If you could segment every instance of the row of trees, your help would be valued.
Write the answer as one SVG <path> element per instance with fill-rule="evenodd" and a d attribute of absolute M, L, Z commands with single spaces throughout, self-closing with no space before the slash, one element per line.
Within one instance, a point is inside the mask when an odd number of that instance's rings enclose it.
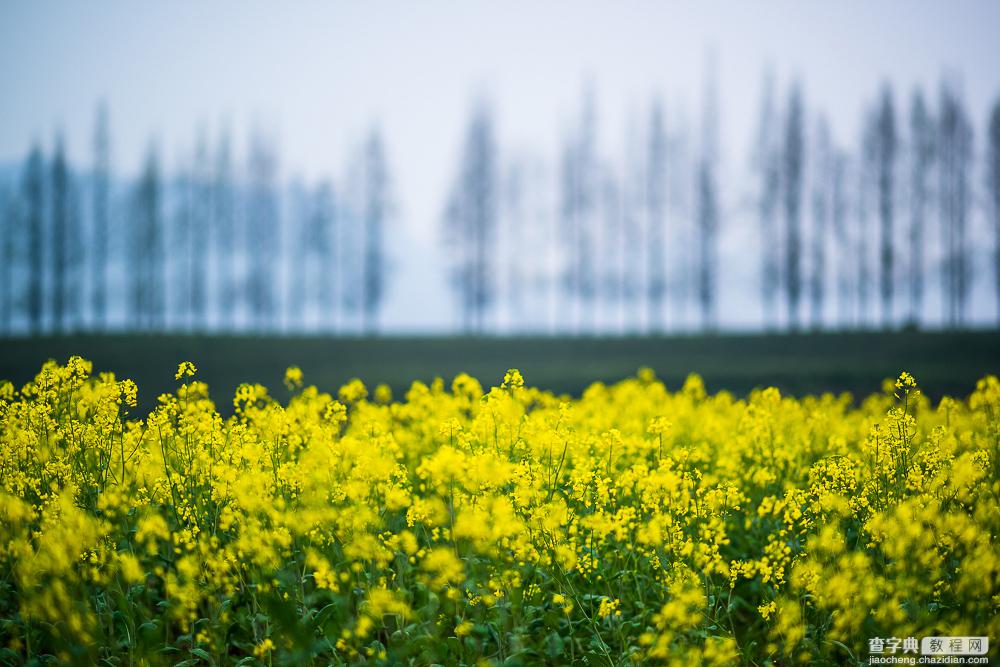
<path fill-rule="evenodd" d="M 926 301 L 928 276 L 940 276 L 940 321 L 950 327 L 964 326 L 968 318 L 975 252 L 969 232 L 977 197 L 974 182 L 973 125 L 954 82 L 944 81 L 934 109 L 920 89 L 913 92 L 906 111 L 898 111 L 893 89 L 886 83 L 862 119 L 858 150 L 853 154 L 835 140 L 824 116 L 817 114 L 809 148 L 801 88 L 792 86 L 783 124 L 774 121 L 773 84 L 766 83 L 755 167 L 759 185 L 759 220 L 764 237 L 762 300 L 773 322 L 779 293 L 784 291 L 789 327 L 796 328 L 804 319 L 799 312 L 803 296 L 810 300 L 809 321 L 812 327 L 823 326 L 824 302 L 832 291 L 839 322 L 892 327 L 902 323 L 916 327 L 928 318 Z M 991 263 L 1000 318 L 1000 209 L 996 204 L 1000 173 L 995 157 L 1000 151 L 1000 100 L 996 101 L 986 125 L 984 192 L 995 201 L 982 205 L 997 252 Z M 785 238 L 775 238 L 778 206 Z M 833 256 L 835 280 L 828 280 L 828 256 Z M 803 212 L 806 202 L 812 203 L 808 230 Z M 811 247 L 805 252 L 802 239 L 805 232 L 811 236 Z M 774 247 L 784 247 L 784 257 L 775 256 Z M 809 185 L 803 185 L 805 170 L 809 170 Z M 868 304 L 877 299 L 876 313 Z"/>
<path fill-rule="evenodd" d="M 549 294 L 556 331 L 661 331 L 682 328 L 715 329 L 719 319 L 720 249 L 727 233 L 749 241 L 747 247 L 729 248 L 728 263 L 741 264 L 748 248 L 759 247 L 759 300 L 765 329 L 922 326 L 931 323 L 956 328 L 969 324 L 971 293 L 976 270 L 990 274 L 1000 320 L 1000 99 L 990 110 L 980 154 L 975 154 L 973 123 L 954 82 L 945 80 L 933 103 L 920 89 L 913 92 L 903 112 L 890 85 L 885 85 L 864 113 L 856 151 L 836 138 L 823 112 L 808 110 L 801 84 L 794 83 L 779 97 L 773 76 L 766 73 L 746 192 L 727 192 L 727 200 L 739 202 L 727 208 L 720 188 L 716 93 L 711 76 L 703 97 L 699 141 L 693 142 L 682 114 L 668 127 L 664 103 L 655 98 L 644 121 L 631 124 L 622 161 L 599 154 L 593 93 L 585 91 L 577 124 L 564 138 L 554 187 L 516 155 L 502 168 L 490 107 L 481 103 L 474 111 L 444 217 L 455 293 L 466 331 L 491 328 L 490 317 L 504 311 L 513 330 L 532 326 L 523 304 L 525 283 Z M 752 234 L 739 233 L 749 218 L 757 221 Z M 985 223 L 974 236 L 972 224 L 977 211 Z M 979 251 L 985 241 L 994 248 L 988 257 Z M 934 281 L 934 312 L 927 294 Z M 974 175 L 982 164 L 982 189 Z"/>
<path fill-rule="evenodd" d="M 337 327 L 376 331 L 385 291 L 384 229 L 391 211 L 388 168 L 381 133 L 374 129 L 351 161 L 346 180 L 352 188 L 336 192 L 329 180 L 310 185 L 296 180 L 286 189 L 280 184 L 276 144 L 262 131 L 251 132 L 243 170 L 235 162 L 230 134 L 223 130 L 213 147 L 201 131 L 173 174 L 167 176 L 156 148 L 150 147 L 137 180 L 126 184 L 113 178 L 108 111 L 102 104 L 96 118 L 91 169 L 72 170 L 59 136 L 48 158 L 37 144 L 30 151 L 17 182 L 0 193 L 2 215 L 0 331 L 26 332 L 122 329 L 145 331 L 178 330 L 332 330 Z"/>
<path fill-rule="evenodd" d="M 717 325 L 719 202 L 717 163 L 715 93 L 711 87 L 706 91 L 701 141 L 696 159 L 688 165 L 685 135 L 668 136 L 663 105 L 657 100 L 650 109 L 645 147 L 638 133 L 629 134 L 628 156 L 618 168 L 598 151 L 596 106 L 593 90 L 585 90 L 580 114 L 564 138 L 554 176 L 539 161 L 517 155 L 501 168 L 491 108 L 482 102 L 473 110 L 459 166 L 444 213 L 444 236 L 450 255 L 451 281 L 466 332 L 499 327 L 496 314 L 505 308 L 510 330 L 539 329 L 540 320 L 551 319 L 551 328 L 562 333 L 645 329 L 664 332 L 669 300 L 679 309 L 694 304 L 706 329 Z M 527 292 L 542 293 L 546 315 L 529 312 Z M 684 181 L 691 176 L 695 187 L 692 202 Z"/>
<path fill-rule="evenodd" d="M 821 111 L 810 109 L 797 82 L 780 95 L 773 76 L 765 75 L 753 152 L 744 177 L 724 179 L 718 139 L 718 101 L 714 77 L 708 77 L 697 124 L 655 98 L 644 115 L 629 123 L 621 156 L 609 156 L 601 147 L 594 91 L 586 88 L 577 117 L 566 127 L 554 166 L 535 156 L 500 152 L 492 108 L 484 102 L 473 108 L 454 180 L 444 205 L 442 232 L 460 324 L 464 331 L 652 332 L 717 328 L 732 305 L 758 313 L 766 329 L 967 325 L 976 273 L 989 274 L 1000 318 L 1000 100 L 993 106 L 981 141 L 955 84 L 946 80 L 932 99 L 918 89 L 902 105 L 887 84 L 865 110 L 854 150 L 836 136 Z M 73 169 L 59 136 L 48 156 L 36 145 L 0 195 L 0 330 L 28 332 L 121 328 L 132 330 L 378 331 L 387 289 L 388 221 L 394 217 L 385 147 L 379 132 L 373 130 L 354 155 L 342 184 L 281 180 L 275 141 L 262 131 L 251 132 L 243 161 L 237 163 L 228 131 L 212 141 L 201 131 L 168 176 L 155 147 L 150 148 L 138 177 L 131 183 L 113 177 L 108 110 L 98 109 L 89 167 Z"/>

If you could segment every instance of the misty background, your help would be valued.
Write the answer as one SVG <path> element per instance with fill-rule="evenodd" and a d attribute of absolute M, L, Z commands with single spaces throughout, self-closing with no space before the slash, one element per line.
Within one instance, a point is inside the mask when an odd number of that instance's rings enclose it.
<path fill-rule="evenodd" d="M 106 330 L 420 333 L 471 332 L 614 333 L 744 330 L 994 326 L 1000 315 L 1000 79 L 995 68 L 1000 7 L 992 3 L 795 4 L 547 3 L 298 4 L 283 10 L 268 4 L 77 5 L 42 2 L 0 9 L 0 90 L 5 91 L 0 129 L 0 329 L 12 334 Z"/>

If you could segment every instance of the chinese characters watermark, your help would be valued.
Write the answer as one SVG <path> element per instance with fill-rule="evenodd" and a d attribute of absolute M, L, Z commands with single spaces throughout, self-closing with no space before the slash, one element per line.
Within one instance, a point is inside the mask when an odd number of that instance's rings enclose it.
<path fill-rule="evenodd" d="M 868 664 L 900 664 L 923 665 L 945 664 L 952 665 L 971 665 L 988 664 L 989 638 L 981 636 L 933 636 L 923 637 L 919 640 L 913 636 L 902 638 L 893 636 L 888 638 L 874 637 L 868 639 L 869 657 Z"/>

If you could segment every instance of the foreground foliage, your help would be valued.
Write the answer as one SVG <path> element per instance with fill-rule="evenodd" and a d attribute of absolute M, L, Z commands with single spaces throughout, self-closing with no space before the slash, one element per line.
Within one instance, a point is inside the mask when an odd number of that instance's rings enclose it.
<path fill-rule="evenodd" d="M 235 395 L 233 417 L 221 418 L 190 363 L 177 369 L 178 390 L 143 420 L 128 416 L 138 388 L 107 373 L 92 379 L 90 363 L 75 357 L 64 367 L 51 362 L 23 389 L 0 383 L 0 662 L 16 664 L 32 660 L 108 664 L 476 664 L 733 664 L 850 663 L 867 659 L 868 637 L 999 634 L 1000 381 L 986 377 L 967 400 L 930 404 L 907 373 L 857 406 L 849 395 L 788 398 L 769 388 L 741 400 L 725 392 L 709 396 L 695 375 L 673 394 L 648 371 L 610 387 L 595 383 L 576 401 L 524 386 L 517 370 L 487 392 L 470 376 L 412 386 L 401 403 L 354 380 L 332 396 L 304 386 L 297 368 L 285 375 L 290 398 L 283 405 L 259 385 L 242 385 Z"/>

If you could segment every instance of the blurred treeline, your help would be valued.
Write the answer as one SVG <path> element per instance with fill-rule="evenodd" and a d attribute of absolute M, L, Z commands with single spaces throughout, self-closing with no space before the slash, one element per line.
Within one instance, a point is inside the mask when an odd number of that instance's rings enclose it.
<path fill-rule="evenodd" d="M 720 329 L 720 293 L 741 289 L 766 329 L 887 329 L 933 325 L 958 329 L 985 318 L 971 314 L 973 287 L 994 295 L 1000 319 L 1000 97 L 978 123 L 952 80 L 944 80 L 936 91 L 897 92 L 887 82 L 864 108 L 860 137 L 837 137 L 822 110 L 808 107 L 800 82 L 779 89 L 772 75 L 764 74 L 754 148 L 737 183 L 724 183 L 718 134 L 719 102 L 712 76 L 706 83 L 699 120 L 693 123 L 655 97 L 639 122 L 630 123 L 621 155 L 612 157 L 600 151 L 594 90 L 585 89 L 576 121 L 564 133 L 556 163 L 498 147 L 495 113 L 486 101 L 474 105 L 452 187 L 443 202 L 439 235 L 448 265 L 423 267 L 426 272 L 449 270 L 461 330 L 468 332 L 649 333 Z M 360 142 L 343 182 L 284 180 L 275 141 L 262 131 L 251 132 L 240 160 L 230 132 L 197 132 L 189 151 L 169 169 L 152 143 L 140 174 L 132 182 L 114 175 L 110 111 L 99 104 L 89 154 L 70 158 L 58 133 L 48 152 L 36 141 L 15 176 L 0 191 L 0 332 L 128 331 L 379 332 L 392 281 L 424 278 L 391 270 L 395 224 L 403 213 L 395 206 L 387 147 L 377 127 Z M 721 277 L 724 260 L 752 265 L 755 283 L 730 285 Z M 740 226 L 752 241 L 734 257 L 722 256 L 725 238 Z"/>
<path fill-rule="evenodd" d="M 109 112 L 103 104 L 97 111 L 90 168 L 71 169 L 61 136 L 56 137 L 51 157 L 36 143 L 22 166 L 18 184 L 3 191 L 3 292 L 0 296 L 0 327 L 7 332 L 63 332 L 117 330 L 154 331 L 277 331 L 286 317 L 303 328 L 330 329 L 341 313 L 349 313 L 354 328 L 373 332 L 384 289 L 383 227 L 389 211 L 387 169 L 380 131 L 374 129 L 357 152 L 349 175 L 353 185 L 350 198 L 335 192 L 330 181 L 281 183 L 276 143 L 263 131 L 252 131 L 243 165 L 236 162 L 231 134 L 225 129 L 213 142 L 201 131 L 174 173 L 167 173 L 157 147 L 151 144 L 138 177 L 132 183 L 116 179 L 112 170 Z"/>

